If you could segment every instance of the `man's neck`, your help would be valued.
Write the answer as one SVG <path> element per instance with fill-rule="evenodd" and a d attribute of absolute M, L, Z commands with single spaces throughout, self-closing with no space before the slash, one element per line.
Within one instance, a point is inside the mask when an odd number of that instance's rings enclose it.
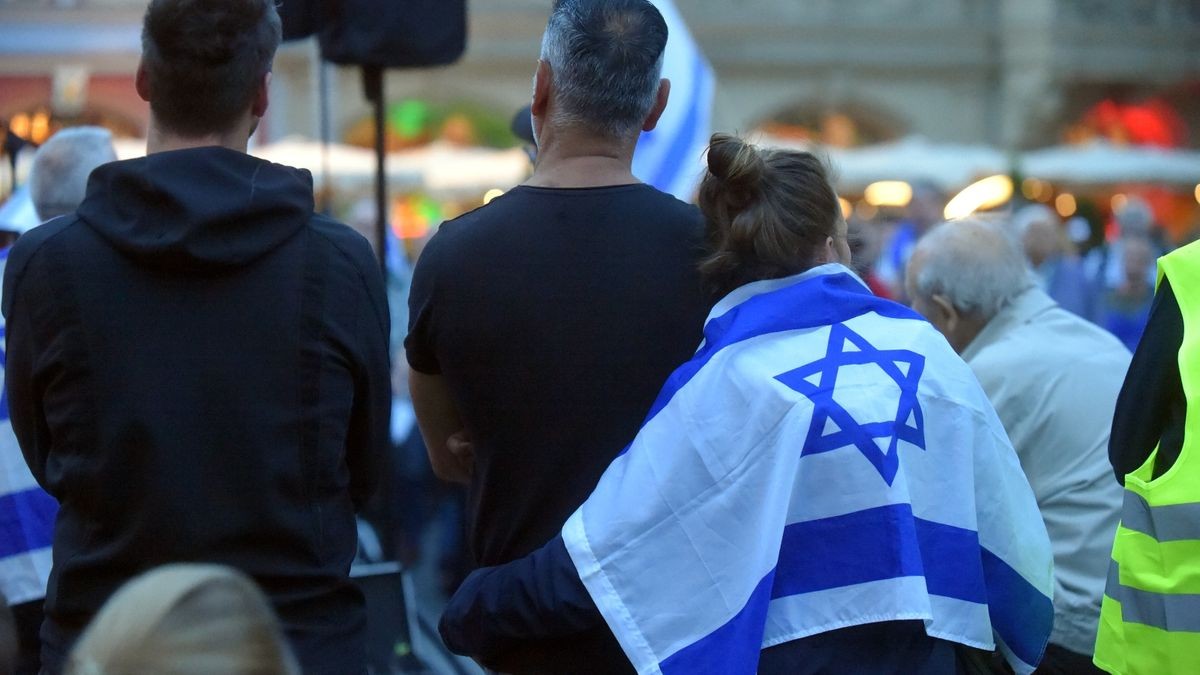
<path fill-rule="evenodd" d="M 525 184 L 540 187 L 567 188 L 596 187 L 635 184 L 641 182 L 631 173 L 632 157 L 636 140 L 620 141 L 598 138 L 591 134 L 554 130 L 543 127 L 534 173 Z"/>
<path fill-rule="evenodd" d="M 158 125 L 152 122 L 149 131 L 147 141 L 147 154 L 176 150 L 217 146 L 245 153 L 248 145 L 248 133 L 240 127 L 224 134 L 213 134 L 195 137 L 186 137 L 163 129 Z"/>

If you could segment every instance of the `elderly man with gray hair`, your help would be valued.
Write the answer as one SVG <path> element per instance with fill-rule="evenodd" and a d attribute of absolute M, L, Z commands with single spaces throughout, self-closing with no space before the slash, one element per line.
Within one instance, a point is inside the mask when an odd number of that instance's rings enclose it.
<path fill-rule="evenodd" d="M 1057 673 L 1097 672 L 1091 661 L 1113 537 L 1119 515 L 1122 491 L 1109 466 L 1107 450 L 1115 403 L 1132 355 L 1114 336 L 1060 307 L 1035 284 L 1021 252 L 996 224 L 976 219 L 942 223 L 920 240 L 908 267 L 906 283 L 913 307 L 939 329 L 976 374 L 1007 431 L 1039 505 L 1052 544 L 1055 568 L 1055 624 L 1040 672 Z"/>
<path fill-rule="evenodd" d="M 40 147 L 35 156 L 29 179 L 31 196 L 39 217 L 43 222 L 75 211 L 84 198 L 89 175 L 98 166 L 117 160 L 112 141 L 112 135 L 107 129 L 93 126 L 82 126 L 64 129 L 55 134 Z"/>
<path fill-rule="evenodd" d="M 664 380 L 696 349 L 709 304 L 697 271 L 702 224 L 698 210 L 638 180 L 630 169 L 640 132 L 654 128 L 668 101 L 669 82 L 660 79 L 668 29 L 659 11 L 648 0 L 558 0 L 551 11 L 534 80 L 530 115 L 538 150 L 533 177 L 487 205 L 443 225 L 424 250 L 416 266 L 410 294 L 410 330 L 406 342 L 412 400 L 435 473 L 444 479 L 469 483 L 468 512 L 469 545 L 476 564 L 490 567 L 523 557 L 550 541 L 594 488 L 602 473 L 637 431 Z M 596 625 L 558 639 L 532 642 L 493 666 L 508 673 L 632 673 L 628 660 L 606 626 Z M 474 452 L 455 452 L 447 441 L 466 429 Z"/>

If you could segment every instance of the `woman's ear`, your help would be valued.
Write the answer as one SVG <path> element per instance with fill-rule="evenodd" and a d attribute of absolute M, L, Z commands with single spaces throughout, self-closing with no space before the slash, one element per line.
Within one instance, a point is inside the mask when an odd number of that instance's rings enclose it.
<path fill-rule="evenodd" d="M 836 262 L 840 262 L 840 257 L 836 249 L 834 237 L 828 236 L 823 245 L 819 247 L 815 260 L 817 265 L 821 265 Z"/>

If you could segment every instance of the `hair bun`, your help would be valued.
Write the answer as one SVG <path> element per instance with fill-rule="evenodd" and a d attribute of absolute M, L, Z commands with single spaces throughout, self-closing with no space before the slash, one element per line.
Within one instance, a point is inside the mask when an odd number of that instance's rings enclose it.
<path fill-rule="evenodd" d="M 759 150 L 755 147 L 732 135 L 717 133 L 711 137 L 707 159 L 709 172 L 723 183 L 726 190 L 736 193 L 753 193 L 760 184 L 766 168 L 766 164 Z"/>

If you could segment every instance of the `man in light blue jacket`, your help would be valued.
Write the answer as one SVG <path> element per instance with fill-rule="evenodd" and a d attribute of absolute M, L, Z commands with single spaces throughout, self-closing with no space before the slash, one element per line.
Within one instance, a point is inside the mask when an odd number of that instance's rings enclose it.
<path fill-rule="evenodd" d="M 1054 628 L 1042 667 L 1048 672 L 1097 673 L 1091 659 L 1112 544 L 1121 506 L 1121 488 L 1114 478 L 1106 455 L 1114 406 L 1132 355 L 1114 336 L 1059 306 L 1037 286 L 1020 252 L 995 223 L 970 220 L 941 224 L 919 242 L 908 269 L 906 283 L 913 307 L 939 329 L 976 374 L 1005 427 L 1035 495 L 1052 544 L 1055 565 Z"/>

